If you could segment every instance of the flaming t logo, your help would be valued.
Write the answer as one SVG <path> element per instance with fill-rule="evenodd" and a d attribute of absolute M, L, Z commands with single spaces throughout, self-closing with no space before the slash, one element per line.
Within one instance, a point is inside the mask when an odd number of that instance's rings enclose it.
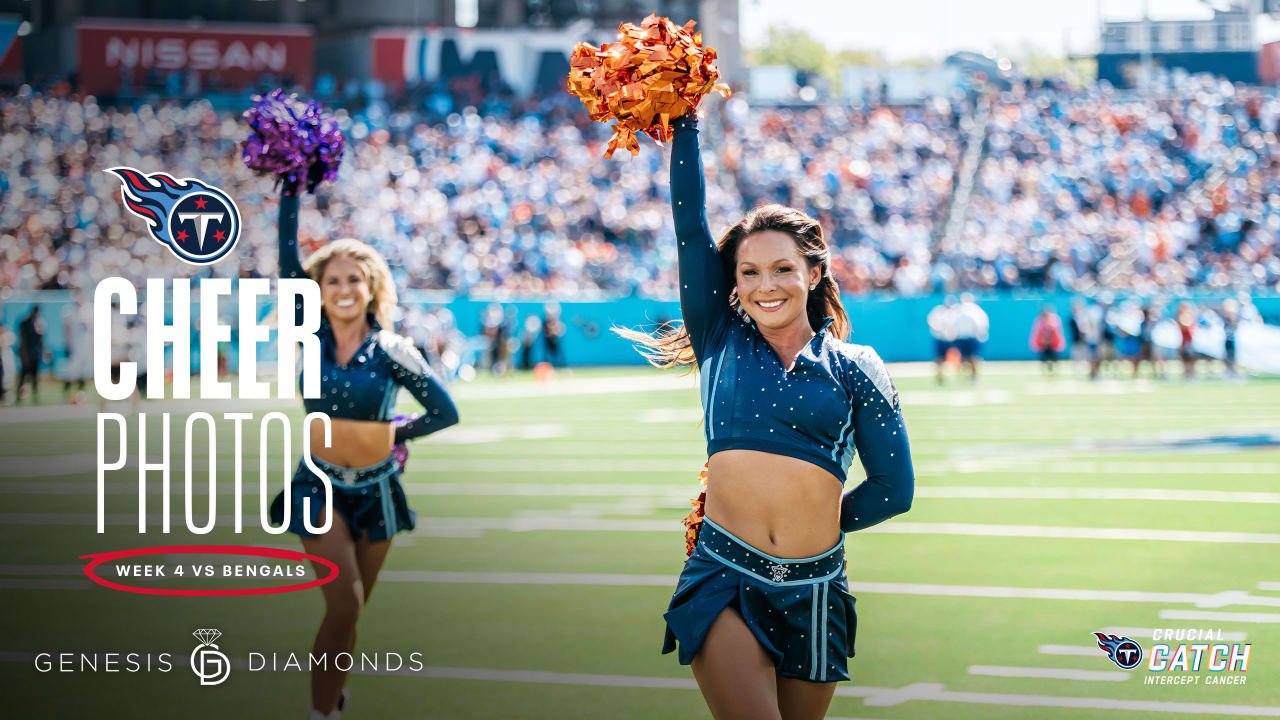
<path fill-rule="evenodd" d="M 1107 653 L 1109 658 L 1119 667 L 1127 670 L 1135 668 L 1142 661 L 1143 651 L 1141 645 L 1127 637 L 1121 637 L 1116 635 L 1095 632 L 1099 648 Z"/>
<path fill-rule="evenodd" d="M 162 172 L 146 174 L 130 167 L 117 167 L 106 170 L 122 181 L 121 197 L 129 212 L 146 221 L 150 235 L 184 261 L 193 264 L 208 264 L 219 260 L 231 250 L 240 235 L 240 217 L 234 201 L 221 190 L 194 178 L 176 179 Z"/>

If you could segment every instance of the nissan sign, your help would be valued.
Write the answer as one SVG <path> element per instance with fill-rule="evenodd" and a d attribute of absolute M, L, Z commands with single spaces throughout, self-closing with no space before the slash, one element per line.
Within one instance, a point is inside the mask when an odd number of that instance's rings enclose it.
<path fill-rule="evenodd" d="M 117 91 L 126 79 L 135 87 L 141 86 L 154 73 L 163 76 L 173 72 L 194 72 L 200 74 L 202 84 L 228 90 L 251 88 L 265 73 L 309 86 L 314 71 L 314 37 L 310 27 L 202 23 L 198 25 L 167 23 L 85 21 L 77 24 L 77 61 L 82 88 L 87 93 L 108 94 Z"/>

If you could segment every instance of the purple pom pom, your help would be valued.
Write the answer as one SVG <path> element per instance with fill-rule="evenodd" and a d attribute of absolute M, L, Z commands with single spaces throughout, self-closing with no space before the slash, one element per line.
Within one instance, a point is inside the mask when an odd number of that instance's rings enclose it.
<path fill-rule="evenodd" d="M 335 179 L 344 151 L 344 139 L 336 121 L 331 116 L 323 114 L 321 105 L 314 101 L 304 103 L 292 95 L 286 95 L 282 89 L 277 89 L 264 96 L 255 96 L 253 106 L 244 113 L 253 131 L 242 145 L 242 157 L 247 167 L 260 173 L 273 175 L 282 182 L 285 193 L 294 194 L 303 186 L 313 194 L 321 181 Z"/>

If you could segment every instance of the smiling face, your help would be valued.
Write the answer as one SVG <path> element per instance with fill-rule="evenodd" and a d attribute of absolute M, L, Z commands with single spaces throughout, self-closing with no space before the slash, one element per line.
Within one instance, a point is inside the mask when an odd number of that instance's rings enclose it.
<path fill-rule="evenodd" d="M 369 308 L 372 293 L 364 269 L 360 263 L 347 254 L 335 254 L 326 264 L 320 282 L 322 306 L 330 321 L 354 321 L 362 318 Z"/>
<path fill-rule="evenodd" d="M 739 243 L 736 253 L 736 283 L 740 303 L 748 315 L 760 328 L 783 329 L 798 323 L 809 325 L 806 309 L 810 285 L 816 285 L 822 278 L 821 266 L 809 267 L 791 236 L 775 229 L 750 234 Z"/>

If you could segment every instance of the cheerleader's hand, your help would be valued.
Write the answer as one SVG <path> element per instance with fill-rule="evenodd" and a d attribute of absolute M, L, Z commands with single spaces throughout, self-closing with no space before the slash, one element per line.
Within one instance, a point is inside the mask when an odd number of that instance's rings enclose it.
<path fill-rule="evenodd" d="M 398 443 L 393 446 L 393 455 L 395 458 L 401 474 L 405 471 L 405 469 L 409 455 L 407 444 L 403 443 Z"/>
<path fill-rule="evenodd" d="M 393 446 L 392 454 L 396 461 L 400 472 L 403 473 L 405 469 L 409 455 L 408 447 L 406 441 L 398 441 Z M 407 416 L 400 415 L 393 418 L 392 423 L 394 427 L 398 427 L 413 419 Z"/>

